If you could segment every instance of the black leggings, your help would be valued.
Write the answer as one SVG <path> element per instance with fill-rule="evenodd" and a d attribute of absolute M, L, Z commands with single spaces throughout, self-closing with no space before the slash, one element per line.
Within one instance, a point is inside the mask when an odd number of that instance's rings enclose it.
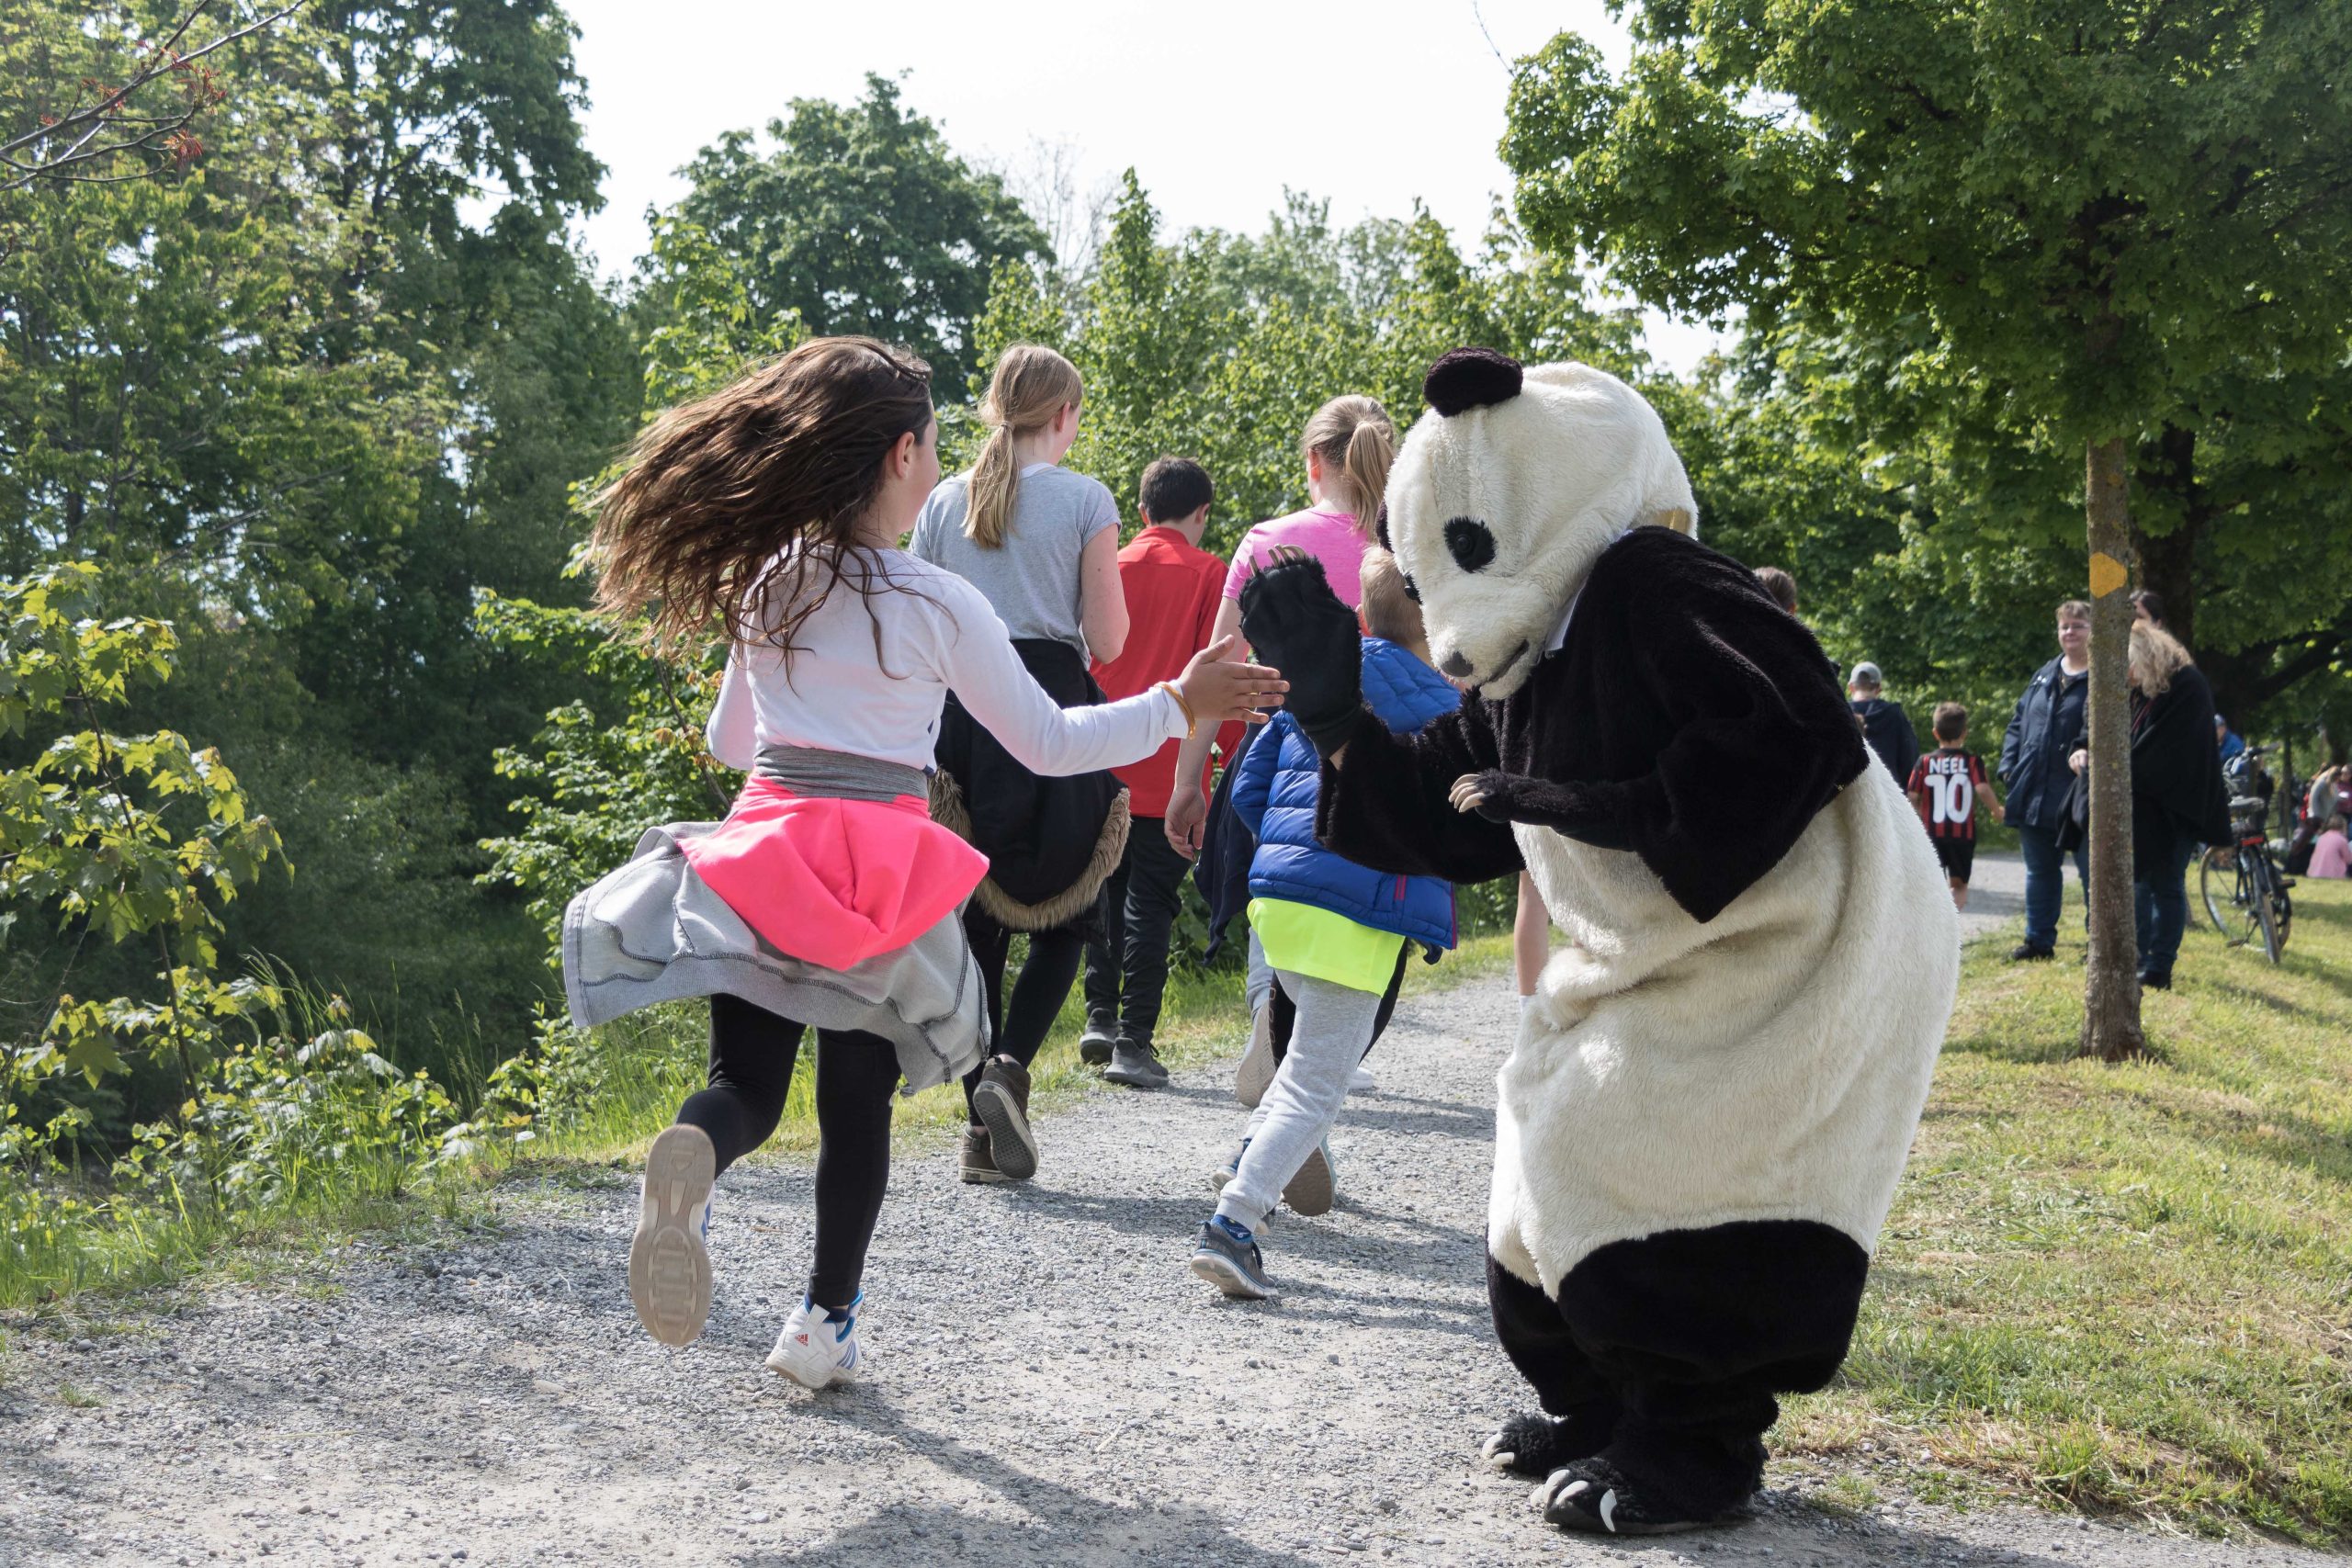
<path fill-rule="evenodd" d="M 878 1036 L 864 1032 L 819 1031 L 814 1099 L 820 1140 L 814 1177 L 815 1256 L 807 1293 L 818 1306 L 846 1309 L 854 1300 L 888 1182 L 893 1096 L 900 1076 L 895 1047 Z M 700 1128 L 711 1138 L 722 1171 L 773 1134 L 784 1109 L 805 1027 L 731 995 L 717 994 L 711 999 L 708 1086 L 686 1099 L 675 1120 Z"/>
<path fill-rule="evenodd" d="M 1085 932 L 1081 924 L 1029 933 L 1028 953 L 1007 1002 L 1002 989 L 1014 932 L 973 904 L 963 916 L 967 935 L 982 975 L 992 1040 L 991 1054 L 1010 1056 L 1025 1069 L 1033 1061 L 1072 990 L 1082 958 Z M 978 1080 L 978 1068 L 965 1078 L 967 1100 Z"/>

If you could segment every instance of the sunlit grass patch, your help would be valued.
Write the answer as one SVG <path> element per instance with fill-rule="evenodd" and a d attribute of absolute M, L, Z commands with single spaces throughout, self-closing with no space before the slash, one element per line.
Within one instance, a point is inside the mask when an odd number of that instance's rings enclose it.
<path fill-rule="evenodd" d="M 2213 1527 L 2235 1519 L 2312 1539 L 2352 1539 L 2352 886 L 2302 882 L 2288 961 L 2276 967 L 2196 925 L 2186 940 L 2173 993 L 2150 993 L 2143 1010 L 2155 1061 L 2113 1068 L 2073 1058 L 2083 979 L 2077 946 L 2045 964 L 2008 964 L 2006 941 L 1973 945 L 1931 1101 L 1886 1231 L 1852 1356 L 1838 1387 L 1791 1404 L 1780 1441 L 1796 1451 L 1835 1452 L 1868 1431 L 2055 1501 Z"/>

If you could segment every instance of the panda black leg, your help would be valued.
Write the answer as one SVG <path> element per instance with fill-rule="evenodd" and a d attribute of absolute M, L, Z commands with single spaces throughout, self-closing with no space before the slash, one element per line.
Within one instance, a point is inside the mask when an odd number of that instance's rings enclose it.
<path fill-rule="evenodd" d="M 1518 1279 L 1489 1257 L 1487 1272 L 1490 1307 L 1500 1344 L 1535 1394 L 1542 1410 L 1513 1416 L 1482 1445 L 1482 1458 L 1496 1468 L 1543 1477 L 1570 1461 L 1596 1453 L 1611 1440 L 1623 1408 L 1617 1389 L 1603 1378 L 1572 1336 L 1555 1302 L 1539 1288 Z"/>

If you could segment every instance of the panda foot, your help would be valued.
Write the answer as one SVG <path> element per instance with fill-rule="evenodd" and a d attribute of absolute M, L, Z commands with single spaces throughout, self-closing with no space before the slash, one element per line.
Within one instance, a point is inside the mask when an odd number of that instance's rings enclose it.
<path fill-rule="evenodd" d="M 1532 1500 L 1540 1507 L 1546 1521 L 1562 1529 L 1581 1533 L 1645 1536 L 1685 1532 L 1729 1525 L 1747 1517 L 1745 1505 L 1704 1514 L 1680 1509 L 1629 1478 L 1611 1461 L 1596 1457 L 1578 1460 L 1555 1471 L 1535 1487 Z"/>
<path fill-rule="evenodd" d="M 1610 1442 L 1612 1421 L 1583 1413 L 1559 1418 L 1538 1411 L 1513 1416 L 1482 1444 L 1481 1457 L 1493 1469 L 1537 1478 L 1544 1477 L 1571 1461 L 1596 1453 Z"/>

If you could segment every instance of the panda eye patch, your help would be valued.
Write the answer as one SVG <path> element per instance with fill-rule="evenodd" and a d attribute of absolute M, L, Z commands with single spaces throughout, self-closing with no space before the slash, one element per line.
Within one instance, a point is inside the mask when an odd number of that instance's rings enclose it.
<path fill-rule="evenodd" d="M 1470 517 L 1455 517 L 1445 524 L 1443 532 L 1446 544 L 1455 562 L 1465 572 L 1478 572 L 1492 563 L 1498 551 L 1491 532 L 1483 523 Z"/>
<path fill-rule="evenodd" d="M 1409 573 L 1401 573 L 1402 587 L 1409 601 L 1417 604 L 1420 603 L 1420 594 L 1417 585 Z"/>

